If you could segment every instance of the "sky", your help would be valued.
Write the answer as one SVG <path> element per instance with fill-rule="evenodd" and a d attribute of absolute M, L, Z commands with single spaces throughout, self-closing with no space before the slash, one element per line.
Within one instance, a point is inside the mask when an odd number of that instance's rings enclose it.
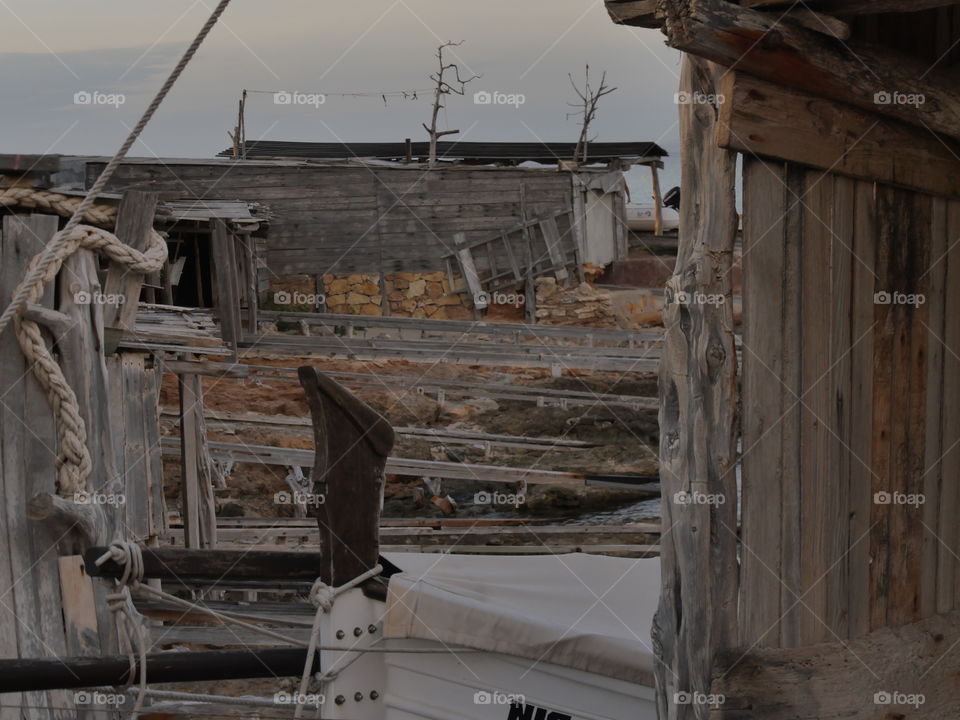
<path fill-rule="evenodd" d="M 435 70 L 437 45 L 449 41 L 463 43 L 448 52 L 463 76 L 480 75 L 468 84 L 465 96 L 449 96 L 439 127 L 460 129 L 452 138 L 474 141 L 576 141 L 580 118 L 568 116 L 576 99 L 568 74 L 581 82 L 586 63 L 596 84 L 603 72 L 616 91 L 602 100 L 590 134 L 598 141 L 655 141 L 670 153 L 661 180 L 664 191 L 679 183 L 679 134 L 675 101 L 681 54 L 666 47 L 659 31 L 613 25 L 600 0 L 365 0 L 233 0 L 130 154 L 149 157 L 211 157 L 228 146 L 242 89 L 262 91 L 247 96 L 247 140 L 378 141 L 427 140 L 422 123 L 429 123 L 431 75 Z M 215 0 L 0 0 L 0 93 L 0 153 L 113 154 L 215 5 Z M 650 195 L 649 176 L 645 168 L 629 174 L 634 202 L 647 202 Z M 288 105 L 274 102 L 274 91 L 326 96 L 323 103 Z M 482 91 L 514 97 L 504 104 L 475 104 L 474 94 Z M 381 91 L 418 91 L 415 100 L 391 96 L 384 102 Z M 371 93 L 361 97 L 340 96 L 355 92 Z"/>

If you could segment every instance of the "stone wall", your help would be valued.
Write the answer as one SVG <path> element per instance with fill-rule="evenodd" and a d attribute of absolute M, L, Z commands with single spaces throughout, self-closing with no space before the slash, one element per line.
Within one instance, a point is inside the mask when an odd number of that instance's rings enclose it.
<path fill-rule="evenodd" d="M 451 287 L 444 271 L 431 272 L 433 273 L 411 272 L 402 272 L 386 276 L 386 291 L 391 316 L 442 319 L 469 319 L 473 317 L 472 303 L 465 293 L 451 294 Z"/>
<path fill-rule="evenodd" d="M 536 294 L 536 315 L 539 323 L 554 325 L 581 325 L 595 327 L 618 327 L 613 311 L 610 294 L 600 290 L 585 282 L 575 287 L 565 288 L 557 284 L 556 278 L 543 277 L 535 280 Z"/>

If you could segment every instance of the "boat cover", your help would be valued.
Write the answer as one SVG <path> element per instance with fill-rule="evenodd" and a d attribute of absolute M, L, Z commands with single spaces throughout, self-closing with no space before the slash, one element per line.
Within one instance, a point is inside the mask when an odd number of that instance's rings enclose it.
<path fill-rule="evenodd" d="M 385 557 L 403 570 L 390 578 L 384 629 L 386 638 L 416 638 L 527 658 L 532 661 L 569 667 L 649 686 L 653 686 L 653 658 L 650 631 L 660 592 L 660 559 L 628 559 L 578 553 L 528 556 L 385 553 Z"/>

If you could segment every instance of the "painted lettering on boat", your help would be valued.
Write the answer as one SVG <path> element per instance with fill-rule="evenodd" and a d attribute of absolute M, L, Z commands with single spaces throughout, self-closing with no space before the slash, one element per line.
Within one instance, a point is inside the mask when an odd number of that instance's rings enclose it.
<path fill-rule="evenodd" d="M 513 703 L 510 707 L 507 720 L 572 720 L 571 715 L 558 711 L 551 711 L 546 708 L 536 706 L 531 704 Z"/>

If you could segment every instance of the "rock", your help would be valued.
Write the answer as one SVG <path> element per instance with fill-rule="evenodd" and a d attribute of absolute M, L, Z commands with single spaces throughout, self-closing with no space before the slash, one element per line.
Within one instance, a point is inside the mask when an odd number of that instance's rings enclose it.
<path fill-rule="evenodd" d="M 360 305 L 369 304 L 370 302 L 369 296 L 354 292 L 350 292 L 347 296 L 346 302 L 352 305 Z"/>
<path fill-rule="evenodd" d="M 380 288 L 378 283 L 368 281 L 354 288 L 355 291 L 372 296 L 380 294 Z"/>
<path fill-rule="evenodd" d="M 333 306 L 345 304 L 346 300 L 346 294 L 334 294 L 332 295 L 328 295 L 326 299 L 326 304 L 329 306 Z"/>
<path fill-rule="evenodd" d="M 455 295 L 444 295 L 437 298 L 436 297 L 435 304 L 442 306 L 463 305 L 460 296 L 453 294 Z"/>
<path fill-rule="evenodd" d="M 441 282 L 426 282 L 426 294 L 428 298 L 435 299 L 439 298 L 443 293 L 443 288 Z"/>
<path fill-rule="evenodd" d="M 420 297 L 425 294 L 426 285 L 426 281 L 419 279 L 411 282 L 405 296 L 409 298 Z"/>
<path fill-rule="evenodd" d="M 328 295 L 333 295 L 345 293 L 350 285 L 345 278 L 339 278 L 327 283 L 325 280 L 326 291 Z"/>
<path fill-rule="evenodd" d="M 370 316 L 381 316 L 381 311 L 377 305 L 370 303 L 360 306 L 360 314 Z"/>

